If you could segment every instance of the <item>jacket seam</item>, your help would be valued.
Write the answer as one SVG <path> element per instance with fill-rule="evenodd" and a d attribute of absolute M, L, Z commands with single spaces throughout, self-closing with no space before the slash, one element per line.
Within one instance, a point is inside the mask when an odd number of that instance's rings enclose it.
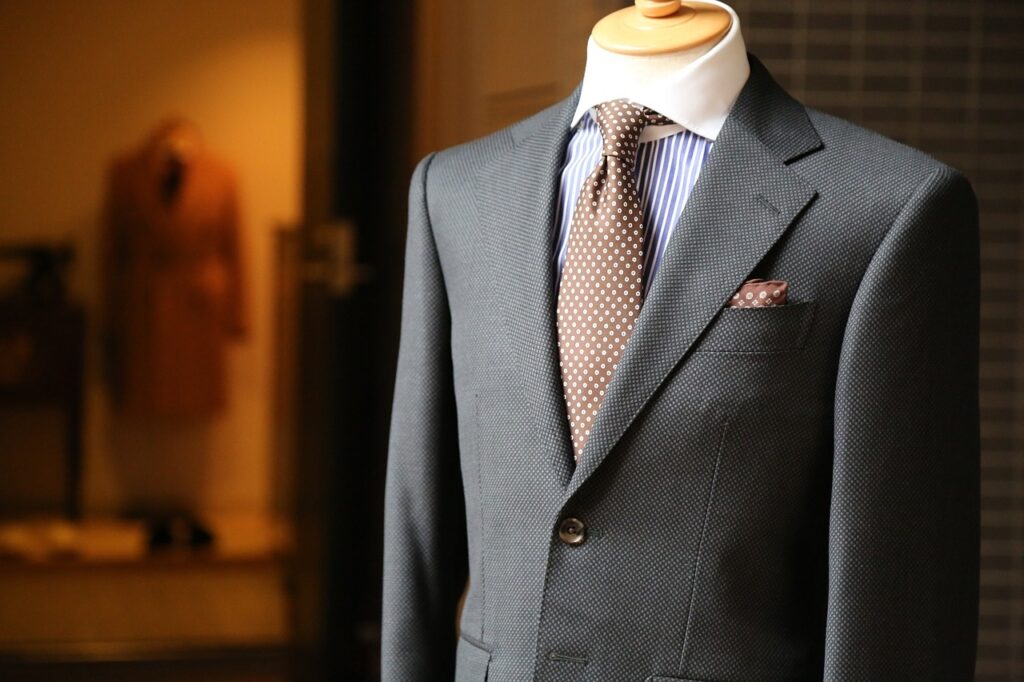
<path fill-rule="evenodd" d="M 453 362 L 451 338 L 452 325 L 452 317 L 450 299 L 446 278 L 437 241 L 432 218 L 430 211 L 428 188 L 428 176 L 430 168 L 438 153 L 437 151 L 431 151 L 420 160 L 423 166 L 420 191 L 422 206 L 425 218 L 427 235 L 433 254 L 433 260 L 440 277 L 445 300 L 445 307 L 448 313 L 448 334 L 449 360 Z M 481 617 L 481 632 L 483 628 L 483 611 Z M 464 615 L 460 614 L 458 619 L 461 623 Z M 478 644 L 480 640 L 471 640 Z M 460 635 L 464 635 L 461 630 L 460 625 Z"/>
<path fill-rule="evenodd" d="M 699 578 L 701 561 L 710 518 L 710 513 L 716 489 L 725 437 L 728 429 L 729 419 L 724 419 L 721 425 L 716 451 L 716 458 L 704 513 L 697 553 L 692 574 L 690 594 L 687 607 L 687 616 L 680 656 L 678 671 L 682 675 L 687 657 L 694 607 L 697 582 Z"/>
<path fill-rule="evenodd" d="M 551 545 L 554 540 L 553 524 L 557 522 L 558 514 L 561 512 L 556 512 L 556 516 L 554 521 L 548 525 L 547 540 L 547 550 L 544 559 L 544 578 L 540 593 L 540 602 L 539 607 L 536 612 L 535 629 L 535 647 L 534 645 L 535 656 L 534 673 L 535 677 L 539 674 L 538 667 L 541 663 L 540 649 L 541 645 L 541 637 L 540 633 L 544 610 L 547 599 L 548 588 L 550 581 L 552 565 L 552 556 Z"/>
<path fill-rule="evenodd" d="M 907 199 L 893 218 L 875 248 L 857 283 L 843 326 L 836 358 L 836 368 L 833 380 L 832 412 L 834 421 L 835 415 L 835 403 L 838 397 L 835 389 L 841 367 L 843 352 L 852 311 L 869 272 L 895 226 L 922 191 L 942 170 L 944 166 L 937 166 L 925 176 L 909 195 Z M 825 513 L 831 519 L 833 502 L 831 493 L 828 497 L 828 503 Z M 835 451 L 835 444 L 834 439 L 831 445 L 831 458 L 834 463 Z M 828 566 L 827 575 L 831 570 L 831 565 Z"/>
<path fill-rule="evenodd" d="M 940 165 L 931 170 L 914 189 L 892 220 L 876 246 L 858 281 L 843 325 L 837 357 L 836 372 L 833 378 L 833 417 L 835 401 L 838 397 L 835 390 L 842 361 L 851 314 L 863 287 L 865 279 L 882 251 L 891 233 L 909 208 L 921 194 L 923 189 L 929 185 L 935 177 L 944 171 L 944 166 Z M 828 508 L 825 512 L 831 515 L 832 506 L 830 495 Z M 835 446 L 833 441 L 832 452 L 834 458 Z"/>
<path fill-rule="evenodd" d="M 424 213 L 426 218 L 426 224 L 429 235 L 432 248 L 445 290 L 446 304 L 448 299 L 446 282 L 442 265 L 440 261 L 440 255 L 434 230 L 432 218 L 430 214 L 430 210 L 427 183 L 429 170 L 437 153 L 435 150 L 424 157 L 420 191 Z"/>
<path fill-rule="evenodd" d="M 486 551 L 485 537 L 483 526 L 484 508 L 484 498 L 481 481 L 481 443 L 480 434 L 479 393 L 475 393 L 474 398 L 474 409 L 475 455 L 477 492 L 479 510 L 478 521 L 479 547 L 480 557 L 479 564 L 480 586 L 480 639 L 485 640 L 487 611 L 486 606 L 486 577 L 485 573 L 487 564 L 485 555 Z"/>
<path fill-rule="evenodd" d="M 894 227 L 900 220 L 922 191 L 937 175 L 943 171 L 943 166 L 937 166 L 923 178 L 910 194 L 907 200 L 893 218 L 878 243 L 860 277 L 852 300 L 855 301 L 863 285 L 864 280 L 882 249 Z M 843 337 L 845 337 L 845 324 Z M 848 314 L 847 323 L 849 318 Z"/>

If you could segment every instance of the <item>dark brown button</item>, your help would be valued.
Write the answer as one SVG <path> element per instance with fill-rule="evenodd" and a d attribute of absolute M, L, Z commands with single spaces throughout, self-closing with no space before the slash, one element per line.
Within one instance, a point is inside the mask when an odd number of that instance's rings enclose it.
<path fill-rule="evenodd" d="M 583 523 L 580 519 L 573 517 L 566 517 L 560 522 L 558 531 L 560 539 L 565 543 L 571 545 L 579 545 L 585 540 L 585 527 Z"/>

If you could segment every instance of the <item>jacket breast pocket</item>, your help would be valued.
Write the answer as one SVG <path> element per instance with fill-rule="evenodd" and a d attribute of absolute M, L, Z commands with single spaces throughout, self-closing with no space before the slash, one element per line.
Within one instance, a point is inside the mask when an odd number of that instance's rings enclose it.
<path fill-rule="evenodd" d="M 456 653 L 456 661 L 455 682 L 487 682 L 489 663 L 491 652 L 481 644 L 471 639 L 466 635 L 461 633 L 457 640 Z"/>
<path fill-rule="evenodd" d="M 769 353 L 797 350 L 803 347 L 811 330 L 818 302 L 812 300 L 790 302 L 781 305 L 761 307 L 724 307 L 706 329 L 694 348 L 694 352 Z"/>

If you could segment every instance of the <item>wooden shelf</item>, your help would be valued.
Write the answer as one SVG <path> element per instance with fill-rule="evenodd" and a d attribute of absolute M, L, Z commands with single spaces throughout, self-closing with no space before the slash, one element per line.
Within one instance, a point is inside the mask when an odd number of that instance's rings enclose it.
<path fill-rule="evenodd" d="M 289 554 L 291 549 L 291 532 L 283 520 L 251 514 L 213 514 L 202 516 L 215 538 L 212 547 L 200 550 L 179 549 L 148 552 L 145 524 L 141 521 L 100 518 L 71 522 L 55 518 L 41 518 L 30 520 L 0 523 L 0 572 L 24 570 L 94 568 L 99 566 L 136 568 L 151 567 L 165 567 L 186 568 L 191 565 L 206 568 L 220 564 L 229 565 L 278 561 Z"/>
<path fill-rule="evenodd" d="M 8 557 L 0 561 L 0 657 L 38 656 L 50 651 L 84 654 L 106 650 L 222 649 L 285 646 L 290 640 L 290 602 L 287 558 L 291 548 L 290 532 L 281 520 L 250 515 L 212 515 L 204 519 L 215 535 L 214 546 L 205 551 L 147 552 L 145 528 L 141 522 L 98 518 L 73 524 L 50 519 L 0 524 L 0 539 L 5 539 Z"/>

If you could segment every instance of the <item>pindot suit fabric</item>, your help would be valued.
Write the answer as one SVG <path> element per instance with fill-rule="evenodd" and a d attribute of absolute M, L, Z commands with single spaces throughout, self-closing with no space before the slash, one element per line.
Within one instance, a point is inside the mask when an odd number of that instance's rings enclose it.
<path fill-rule="evenodd" d="M 978 590 L 979 464 L 978 374 L 979 255 L 976 199 L 963 174 L 917 150 L 797 102 L 778 85 L 756 57 L 748 54 L 752 71 L 694 187 L 607 391 L 579 464 L 575 466 L 558 368 L 551 262 L 558 175 L 579 87 L 563 101 L 483 138 L 429 154 L 418 163 L 411 179 L 400 340 L 385 488 L 382 674 L 384 682 L 570 680 L 661 682 L 970 680 L 975 662 Z M 728 300 L 749 278 L 787 281 L 784 305 L 734 308 Z M 569 516 L 580 520 L 585 540 L 575 545 L 561 538 L 558 525 Z M 457 624 L 457 603 L 467 577 L 470 586 Z"/>

